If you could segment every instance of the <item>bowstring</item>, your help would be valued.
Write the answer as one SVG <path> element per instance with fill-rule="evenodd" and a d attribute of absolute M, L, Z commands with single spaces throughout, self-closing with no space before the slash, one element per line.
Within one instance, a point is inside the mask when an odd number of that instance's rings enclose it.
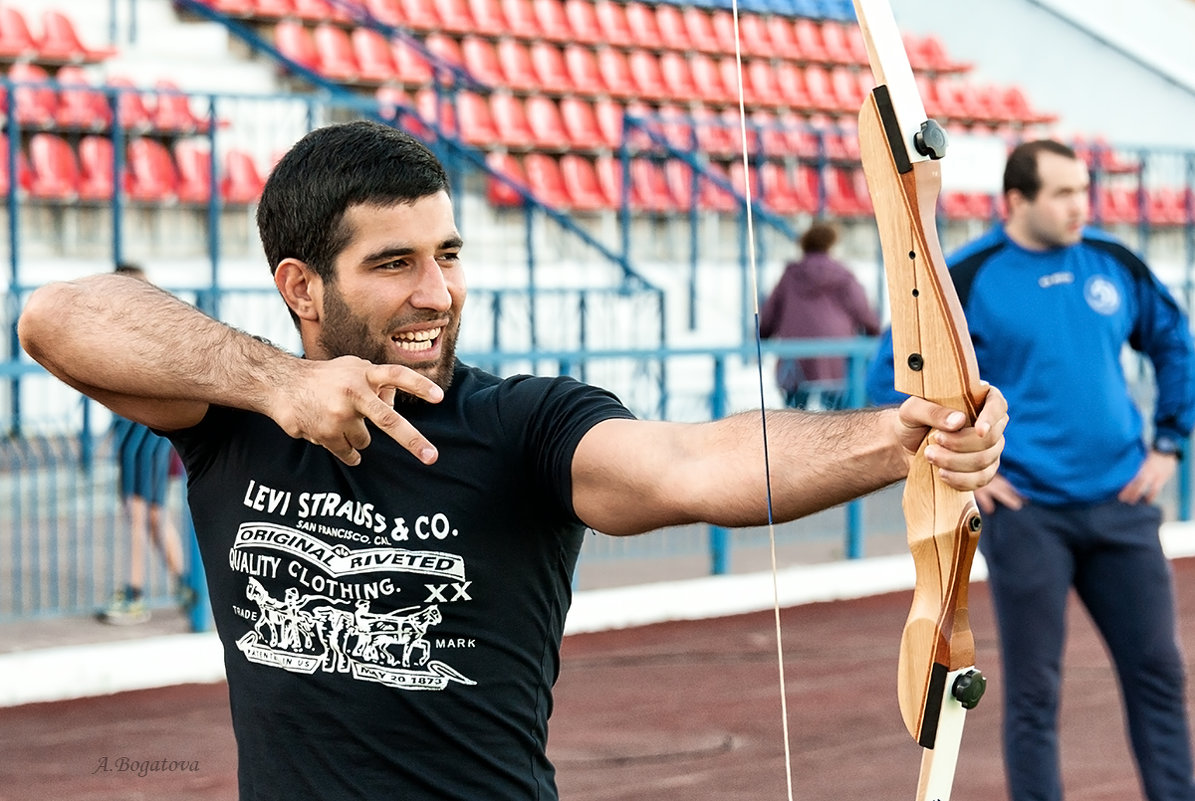
<path fill-rule="evenodd" d="M 759 287 L 755 243 L 752 192 L 750 177 L 743 68 L 738 0 L 732 0 L 731 7 L 733 21 L 741 148 L 744 181 L 742 189 L 745 200 L 745 217 L 751 297 L 753 309 L 765 478 L 767 517 L 770 553 L 774 619 L 779 679 L 780 701 L 787 797 L 788 801 L 793 801 L 793 785 L 783 646 L 781 624 L 774 513 L 767 428 L 767 419 L 760 320 Z"/>

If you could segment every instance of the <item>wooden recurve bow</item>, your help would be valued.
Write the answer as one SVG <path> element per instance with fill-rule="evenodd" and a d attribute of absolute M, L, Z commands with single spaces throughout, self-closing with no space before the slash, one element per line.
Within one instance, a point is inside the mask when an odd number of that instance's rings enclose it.
<path fill-rule="evenodd" d="M 940 160 L 946 152 L 946 134 L 936 122 L 928 119 L 888 0 L 853 0 L 877 86 L 866 99 L 858 115 L 862 164 L 875 210 L 890 300 L 896 389 L 964 412 L 972 423 L 987 391 L 980 380 L 966 321 L 943 257 L 934 218 L 941 184 Z M 974 643 L 967 606 L 968 581 L 982 523 L 972 493 L 949 488 L 924 457 L 925 442 L 911 463 L 903 498 L 908 543 L 917 572 L 912 604 L 902 637 L 898 670 L 898 702 L 907 729 L 924 749 L 917 796 L 918 801 L 949 801 L 966 712 L 976 705 L 986 684 L 974 666 Z"/>

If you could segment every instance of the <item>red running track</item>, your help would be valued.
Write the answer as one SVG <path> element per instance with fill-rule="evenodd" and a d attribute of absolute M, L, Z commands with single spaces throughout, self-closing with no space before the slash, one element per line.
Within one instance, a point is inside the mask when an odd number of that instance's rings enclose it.
<path fill-rule="evenodd" d="M 785 776 L 773 615 L 769 612 L 567 637 L 550 744 L 565 801 L 785 800 Z M 224 685 L 191 685 L 80 700 L 0 709 L 0 799 L 6 801 L 233 801 L 236 797 L 235 758 Z M 914 798 L 920 751 L 903 729 L 895 701 L 895 657 L 910 594 L 906 592 L 784 609 L 782 615 L 795 799 L 860 800 Z M 1142 798 L 1123 732 L 1118 692 L 1102 646 L 1081 609 L 1073 605 L 1062 718 L 1063 771 L 1068 801 L 1131 801 Z M 989 676 L 989 697 L 969 715 L 954 793 L 956 801 L 1001 801 L 1005 798 L 998 735 L 1000 674 L 987 586 L 972 587 L 972 618 L 979 666 Z M 1179 595 L 1180 626 L 1186 643 L 1195 642 L 1195 558 L 1174 561 Z M 189 768 L 138 775 L 116 764 L 121 756 L 140 762 L 180 761 Z M 112 771 L 96 770 L 105 756 Z"/>

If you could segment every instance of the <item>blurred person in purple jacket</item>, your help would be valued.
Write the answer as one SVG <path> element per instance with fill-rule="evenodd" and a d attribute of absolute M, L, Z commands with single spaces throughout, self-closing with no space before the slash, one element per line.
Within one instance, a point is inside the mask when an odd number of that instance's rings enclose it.
<path fill-rule="evenodd" d="M 835 228 L 825 222 L 814 222 L 799 240 L 803 255 L 800 260 L 789 263 L 773 291 L 761 309 L 760 332 L 763 338 L 787 339 L 796 338 L 845 338 L 863 334 L 875 336 L 880 333 L 879 318 L 867 300 L 864 289 L 848 268 L 828 254 L 838 238 Z M 791 407 L 832 409 L 843 408 L 846 398 L 845 386 L 846 358 L 839 356 L 820 356 L 800 359 L 780 359 L 777 365 L 777 383 L 784 392 L 787 405 Z"/>

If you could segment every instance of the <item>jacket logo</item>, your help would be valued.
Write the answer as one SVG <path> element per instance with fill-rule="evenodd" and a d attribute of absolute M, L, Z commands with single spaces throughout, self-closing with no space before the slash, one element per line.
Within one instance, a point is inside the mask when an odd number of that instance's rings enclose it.
<path fill-rule="evenodd" d="M 1088 304 L 1097 313 L 1108 316 L 1114 314 L 1119 310 L 1121 301 L 1119 291 L 1112 281 L 1101 275 L 1096 275 L 1087 280 L 1084 290 L 1084 294 Z"/>

